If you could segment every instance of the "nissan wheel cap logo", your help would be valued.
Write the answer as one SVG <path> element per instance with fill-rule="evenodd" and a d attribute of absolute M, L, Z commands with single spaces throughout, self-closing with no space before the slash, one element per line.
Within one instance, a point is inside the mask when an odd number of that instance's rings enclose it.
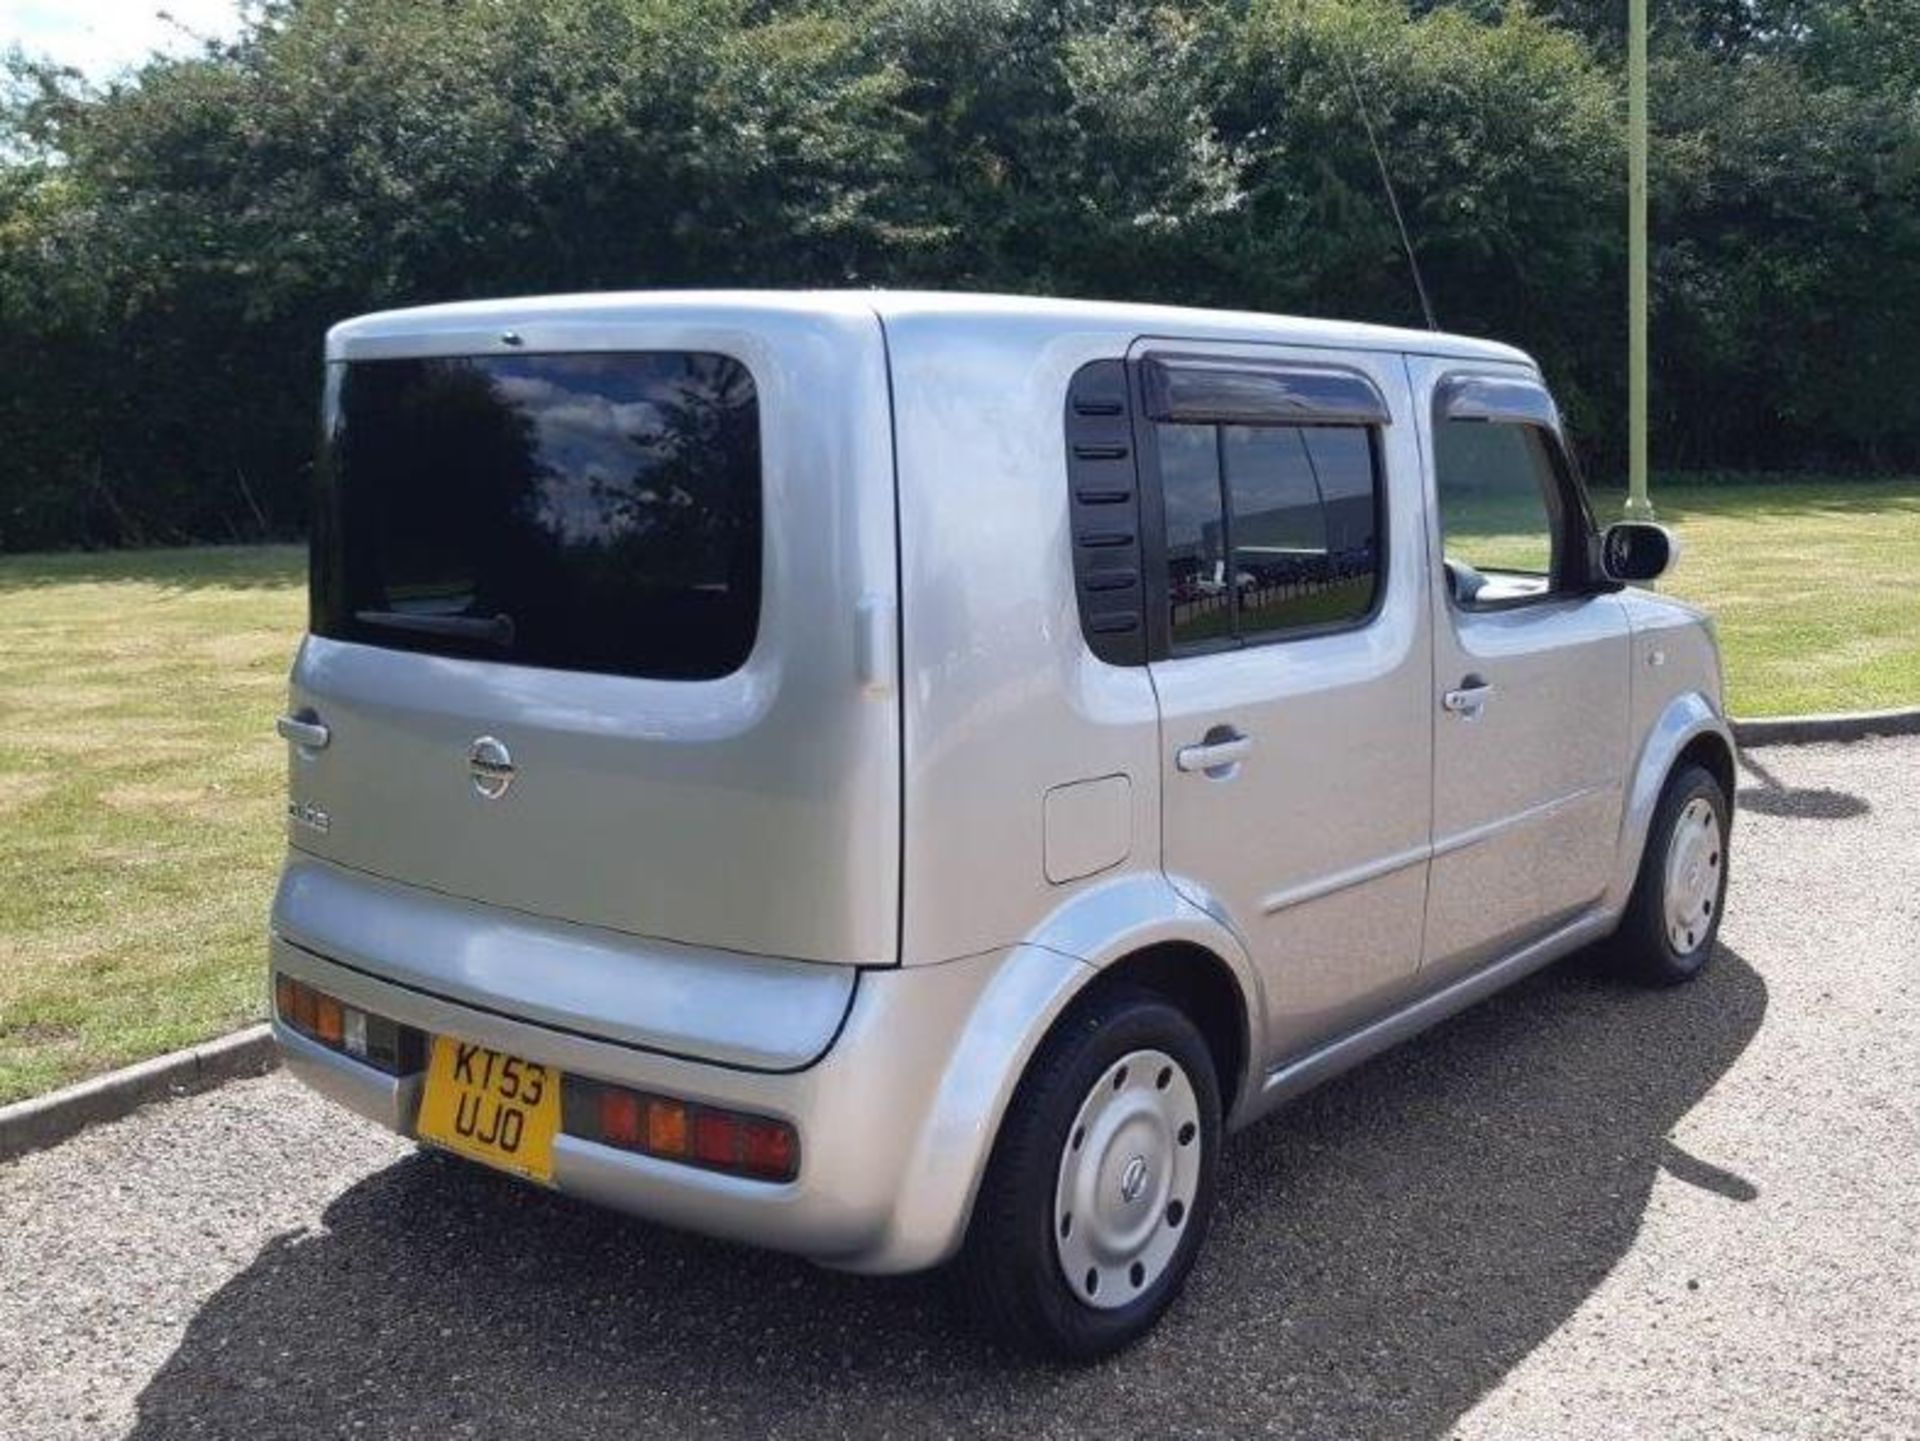
<path fill-rule="evenodd" d="M 516 772 L 509 750 L 503 742 L 493 736 L 481 736 L 472 741 L 468 750 L 468 766 L 474 790 L 484 799 L 497 800 L 505 794 L 513 782 Z"/>

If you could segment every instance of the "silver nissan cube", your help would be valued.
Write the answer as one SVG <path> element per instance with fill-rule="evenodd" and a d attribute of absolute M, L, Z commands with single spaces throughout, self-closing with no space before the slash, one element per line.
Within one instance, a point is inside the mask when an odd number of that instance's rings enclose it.
<path fill-rule="evenodd" d="M 1536 364 L 1508 346 L 1442 335 L 1248 314 L 984 296 L 864 292 L 619 294 L 452 305 L 360 317 L 330 332 L 307 635 L 278 728 L 289 744 L 288 856 L 270 922 L 274 1031 L 289 1068 L 341 1104 L 424 1144 L 644 1217 L 872 1273 L 952 1266 L 998 1338 L 1041 1354 L 1092 1358 L 1141 1336 L 1175 1297 L 1205 1241 L 1225 1137 L 1305 1089 L 1581 946 L 1656 986 L 1690 980 L 1709 962 L 1722 913 L 1735 767 L 1712 628 L 1700 612 L 1647 591 L 1674 549 L 1656 525 L 1597 526 Z"/>

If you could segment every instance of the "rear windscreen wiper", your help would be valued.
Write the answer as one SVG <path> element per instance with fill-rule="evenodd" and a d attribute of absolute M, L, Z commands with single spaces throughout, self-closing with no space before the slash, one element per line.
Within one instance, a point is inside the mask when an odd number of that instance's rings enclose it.
<path fill-rule="evenodd" d="M 504 648 L 512 645 L 516 631 L 511 616 L 500 614 L 485 618 L 459 615 L 439 615 L 369 609 L 355 611 L 355 619 L 360 623 L 383 628 L 486 642 Z"/>

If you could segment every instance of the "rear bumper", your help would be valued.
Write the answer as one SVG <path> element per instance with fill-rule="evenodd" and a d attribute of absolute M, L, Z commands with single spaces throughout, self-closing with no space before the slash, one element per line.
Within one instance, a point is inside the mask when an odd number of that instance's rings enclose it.
<path fill-rule="evenodd" d="M 404 885 L 292 851 L 284 867 L 272 911 L 275 935 L 292 945 L 429 995 L 624 1045 L 752 1070 L 802 1070 L 827 1051 L 849 1011 L 860 972 L 851 966 L 772 958 L 640 938 L 606 929 L 563 922 Z"/>
<path fill-rule="evenodd" d="M 800 1185 L 774 1185 L 628 1153 L 562 1133 L 555 1140 L 553 1185 L 558 1190 L 670 1225 L 821 1257 L 856 1262 L 869 1245 L 857 1212 L 844 1212 L 801 1193 Z M 312 1042 L 275 1021 L 274 1035 L 287 1069 L 332 1100 L 402 1135 L 413 1135 L 424 1073 L 398 1079 Z M 522 1046 L 519 1054 L 531 1053 L 537 1048 Z"/>
<path fill-rule="evenodd" d="M 555 1188 L 665 1224 L 803 1255 L 838 1268 L 875 1272 L 911 1271 L 937 1264 L 957 1250 L 1000 1116 L 1035 1044 L 1089 970 L 1056 952 L 1024 946 L 936 966 L 860 972 L 844 1022 L 824 1055 L 802 1069 L 772 1073 L 681 1057 L 584 1035 L 436 996 L 374 972 L 361 956 L 352 967 L 274 935 L 272 968 L 374 1013 L 429 1033 L 457 1036 L 571 1072 L 653 1093 L 786 1119 L 800 1134 L 800 1174 L 788 1184 L 757 1181 L 630 1153 L 564 1134 L 555 1142 Z M 422 1076 L 396 1078 L 310 1041 L 275 1020 L 275 1037 L 289 1070 L 331 1099 L 400 1134 L 413 1135 Z"/>

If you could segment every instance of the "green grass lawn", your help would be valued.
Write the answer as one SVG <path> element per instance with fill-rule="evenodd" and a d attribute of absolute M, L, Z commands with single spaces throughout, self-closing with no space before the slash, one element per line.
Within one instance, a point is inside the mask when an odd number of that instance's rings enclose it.
<path fill-rule="evenodd" d="M 1728 705 L 1735 715 L 1757 716 L 1920 705 L 1920 481 L 1658 487 L 1651 494 L 1659 518 L 1677 531 L 1683 545 L 1679 564 L 1657 588 L 1701 605 L 1714 614 L 1728 673 Z M 1620 496 L 1603 492 L 1595 498 L 1603 522 L 1616 517 Z"/>
<path fill-rule="evenodd" d="M 303 553 L 290 547 L 0 558 L 0 1103 L 226 1031 L 262 1015 L 266 910 L 283 841 L 280 814 L 284 748 L 271 729 L 304 615 Z M 1753 715 L 1920 704 L 1920 483 L 1656 488 L 1655 505 L 1684 541 L 1682 563 L 1661 588 L 1707 605 L 1719 619 L 1735 713 Z M 1603 521 L 1618 511 L 1618 494 L 1596 497 Z"/>
<path fill-rule="evenodd" d="M 305 619 L 304 553 L 285 547 L 0 558 L 0 1103 L 224 1032 L 262 1016 L 266 912 L 280 851 L 284 745 L 273 733 L 292 650 Z"/>
<path fill-rule="evenodd" d="M 1680 562 L 1655 588 L 1704 606 L 1715 616 L 1727 673 L 1729 707 L 1737 716 L 1760 716 L 1920 705 L 1920 480 L 1654 486 L 1656 515 L 1681 538 Z M 1475 563 L 1539 571 L 1546 566 L 1540 537 L 1515 531 L 1538 517 L 1537 505 L 1456 505 L 1450 532 L 1459 542 L 1449 549 Z M 1593 499 L 1602 525 L 1619 516 L 1624 493 L 1601 491 Z"/>

